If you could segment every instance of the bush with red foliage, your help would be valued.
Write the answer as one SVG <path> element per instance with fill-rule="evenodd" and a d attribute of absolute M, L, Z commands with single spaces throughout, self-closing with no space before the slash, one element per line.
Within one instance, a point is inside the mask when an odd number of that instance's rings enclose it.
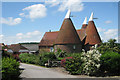
<path fill-rule="evenodd" d="M 61 60 L 61 66 L 64 67 L 65 67 L 66 59 L 72 59 L 72 57 L 67 57 Z"/>

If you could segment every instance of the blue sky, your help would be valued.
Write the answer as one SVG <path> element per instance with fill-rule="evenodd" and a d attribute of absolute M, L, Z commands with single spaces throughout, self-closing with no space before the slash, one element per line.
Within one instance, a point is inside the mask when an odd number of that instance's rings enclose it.
<path fill-rule="evenodd" d="M 101 37 L 103 41 L 109 40 L 107 39 L 113 38 L 117 39 L 118 37 L 118 3 L 116 2 L 80 2 L 80 0 L 76 0 L 79 2 L 70 2 L 73 0 L 68 0 L 68 2 L 3 2 L 2 5 L 2 23 L 1 21 L 2 27 L 2 34 L 0 34 L 4 43 L 9 44 L 21 42 L 35 42 L 35 41 L 39 42 L 44 34 L 46 32 L 50 30 L 54 31 L 58 31 L 60 28 L 66 14 L 68 8 L 69 9 L 70 7 L 71 11 L 71 15 L 76 16 L 71 18 L 76 29 L 80 29 L 84 20 L 84 19 L 87 15 L 88 21 L 92 11 L 93 13 L 94 11 L 94 17 L 99 19 L 95 19 L 94 21 Z M 76 4 L 76 6 L 73 5 Z M 9 18 L 10 17 L 12 18 Z"/>

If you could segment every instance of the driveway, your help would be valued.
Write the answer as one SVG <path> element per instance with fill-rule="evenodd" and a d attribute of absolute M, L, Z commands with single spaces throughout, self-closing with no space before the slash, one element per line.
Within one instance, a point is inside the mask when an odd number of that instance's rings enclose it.
<path fill-rule="evenodd" d="M 75 76 L 71 75 L 62 73 L 54 70 L 50 68 L 46 68 L 34 65 L 22 63 L 20 63 L 20 68 L 21 68 L 25 69 L 23 70 L 21 75 L 20 76 L 20 77 L 25 78 L 78 78 Z"/>
<path fill-rule="evenodd" d="M 66 80 L 66 78 L 69 78 L 67 80 L 120 80 L 120 77 L 110 77 L 112 78 L 108 77 L 104 78 L 105 77 L 98 77 L 100 78 L 96 77 L 91 77 L 79 75 L 78 76 L 66 74 L 56 70 L 54 70 L 51 68 L 47 68 L 34 65 L 30 64 L 20 63 L 20 68 L 23 69 L 23 70 L 20 76 L 22 78 L 24 78 L 24 80 L 32 80 L 36 78 L 37 78 L 39 79 L 35 79 L 38 80 L 40 79 L 38 78 L 43 78 L 40 80 L 56 80 L 57 77 L 57 80 Z"/>

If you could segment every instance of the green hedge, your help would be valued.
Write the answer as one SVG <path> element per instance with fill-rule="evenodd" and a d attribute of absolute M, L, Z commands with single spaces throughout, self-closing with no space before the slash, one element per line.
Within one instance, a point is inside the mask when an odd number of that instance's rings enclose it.
<path fill-rule="evenodd" d="M 26 63 L 34 64 L 38 64 L 38 56 L 33 54 L 23 53 L 25 54 L 20 54 L 19 57 L 21 61 L 21 62 Z"/>
<path fill-rule="evenodd" d="M 120 75 L 120 54 L 115 52 L 112 52 L 108 51 L 110 52 L 106 52 L 101 56 L 100 61 L 101 59 L 101 65 L 100 70 L 107 75 Z"/>
<path fill-rule="evenodd" d="M 3 57 L 5 58 L 2 58 L 2 79 L 5 80 L 18 80 L 19 78 L 20 73 L 19 66 L 19 61 L 18 63 L 15 59 L 6 57 L 7 58 Z"/>
<path fill-rule="evenodd" d="M 81 59 L 81 57 L 74 57 L 71 59 L 67 59 L 65 65 L 66 63 L 65 68 L 68 72 L 69 71 L 70 74 L 82 74 L 82 68 L 83 70 L 82 63 L 83 63 Z"/>
<path fill-rule="evenodd" d="M 20 54 L 19 57 L 22 63 L 23 61 L 23 63 L 36 64 L 41 66 L 45 66 L 45 62 L 46 64 L 48 61 L 49 60 L 56 60 L 56 57 L 54 53 L 50 52 L 45 52 L 47 53 L 43 53 L 38 55 L 25 53 L 24 54 Z"/>

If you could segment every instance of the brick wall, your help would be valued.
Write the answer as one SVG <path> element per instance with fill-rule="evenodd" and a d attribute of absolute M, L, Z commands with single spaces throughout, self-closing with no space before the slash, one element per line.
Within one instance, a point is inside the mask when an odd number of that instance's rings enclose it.
<path fill-rule="evenodd" d="M 56 53 L 57 49 L 59 49 L 59 48 L 64 51 L 68 53 L 78 53 L 82 51 L 82 45 L 78 44 L 66 44 L 62 45 L 55 45 L 54 48 Z"/>

